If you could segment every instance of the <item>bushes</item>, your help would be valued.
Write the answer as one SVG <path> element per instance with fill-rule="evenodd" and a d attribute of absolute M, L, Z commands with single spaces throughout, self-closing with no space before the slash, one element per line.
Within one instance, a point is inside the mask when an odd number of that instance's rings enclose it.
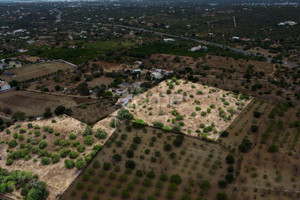
<path fill-rule="evenodd" d="M 253 111 L 253 116 L 256 118 L 260 118 L 261 117 L 261 113 L 258 111 Z"/>
<path fill-rule="evenodd" d="M 234 175 L 230 173 L 226 175 L 225 178 L 228 183 L 232 183 L 234 180 Z"/>
<path fill-rule="evenodd" d="M 136 136 L 135 138 L 134 136 L 133 142 L 137 144 L 140 144 L 141 142 L 141 137 Z"/>
<path fill-rule="evenodd" d="M 224 193 L 218 193 L 217 196 L 217 200 L 227 200 L 228 198 L 226 194 Z"/>
<path fill-rule="evenodd" d="M 227 184 L 227 182 L 222 180 L 218 181 L 218 184 L 220 188 L 226 188 Z"/>
<path fill-rule="evenodd" d="M 79 170 L 83 169 L 86 165 L 87 164 L 84 158 L 82 157 L 81 157 L 77 159 L 76 164 L 76 168 Z"/>
<path fill-rule="evenodd" d="M 173 148 L 172 147 L 170 144 L 166 143 L 163 148 L 164 148 L 165 151 L 169 151 Z"/>
<path fill-rule="evenodd" d="M 134 156 L 134 152 L 131 150 L 127 150 L 126 154 L 128 158 L 132 158 Z"/>
<path fill-rule="evenodd" d="M 130 169 L 134 169 L 136 164 L 135 163 L 133 160 L 127 160 L 125 164 L 125 167 Z"/>
<path fill-rule="evenodd" d="M 51 154 L 52 163 L 58 163 L 60 161 L 60 157 L 58 153 L 56 152 L 55 152 Z"/>
<path fill-rule="evenodd" d="M 176 174 L 172 175 L 170 178 L 170 182 L 172 183 L 176 183 L 174 184 L 179 185 L 181 182 L 182 181 L 180 175 Z"/>
<path fill-rule="evenodd" d="M 177 147 L 181 146 L 184 139 L 184 136 L 182 135 L 177 135 L 175 141 L 174 139 L 173 144 L 176 148 Z"/>
<path fill-rule="evenodd" d="M 274 144 L 270 145 L 272 146 L 269 146 L 268 150 L 270 153 L 274 153 L 279 151 L 279 149 L 278 145 Z"/>
<path fill-rule="evenodd" d="M 248 152 L 251 148 L 252 146 L 252 142 L 251 141 L 247 139 L 243 139 L 242 142 L 241 146 L 240 144 L 239 146 L 239 150 L 244 153 Z"/>
<path fill-rule="evenodd" d="M 122 160 L 122 156 L 119 154 L 115 154 L 112 156 L 113 160 L 117 161 L 117 162 Z"/>
<path fill-rule="evenodd" d="M 47 146 L 47 142 L 43 140 L 39 143 L 39 148 L 42 149 L 46 148 Z"/>
<path fill-rule="evenodd" d="M 260 127 L 256 125 L 252 125 L 251 128 L 251 130 L 253 133 L 258 132 L 259 128 Z"/>
<path fill-rule="evenodd" d="M 228 155 L 227 155 L 226 159 L 226 163 L 229 164 L 234 164 L 235 160 L 234 156 L 230 154 Z"/>
<path fill-rule="evenodd" d="M 41 159 L 41 163 L 44 165 L 49 165 L 51 162 L 50 158 L 46 157 L 42 157 Z"/>
<path fill-rule="evenodd" d="M 133 127 L 136 128 L 142 128 L 146 126 L 148 124 L 141 119 L 135 119 L 133 122 Z"/>
<path fill-rule="evenodd" d="M 78 157 L 79 155 L 80 154 L 76 151 L 72 151 L 69 153 L 69 157 L 72 159 L 74 159 Z"/>
<path fill-rule="evenodd" d="M 116 118 L 112 118 L 110 124 L 111 127 L 113 128 L 117 128 L 120 124 L 120 120 Z"/>
<path fill-rule="evenodd" d="M 153 122 L 153 126 L 156 128 L 158 128 L 162 129 L 164 127 L 163 123 L 156 121 L 157 122 Z"/>
<path fill-rule="evenodd" d="M 133 119 L 133 115 L 126 109 L 123 108 L 119 110 L 118 113 L 118 114 L 117 118 L 121 120 L 127 119 L 128 120 L 132 120 Z"/>
<path fill-rule="evenodd" d="M 108 135 L 106 131 L 102 129 L 97 129 L 95 136 L 96 138 L 101 139 L 106 139 L 107 135 Z"/>
<path fill-rule="evenodd" d="M 15 140 L 11 140 L 8 142 L 8 146 L 11 148 L 13 148 L 17 146 L 18 144 L 19 143 Z"/>
<path fill-rule="evenodd" d="M 91 146 L 94 142 L 94 139 L 92 135 L 88 135 L 84 137 L 84 144 L 89 145 L 87 146 Z"/>
<path fill-rule="evenodd" d="M 72 169 L 75 165 L 75 164 L 73 160 L 66 159 L 64 163 L 65 163 L 65 167 L 68 169 Z"/>

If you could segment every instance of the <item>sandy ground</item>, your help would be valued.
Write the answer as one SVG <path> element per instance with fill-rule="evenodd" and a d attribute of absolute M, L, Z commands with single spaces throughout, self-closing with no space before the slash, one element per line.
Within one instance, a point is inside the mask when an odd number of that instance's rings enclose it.
<path fill-rule="evenodd" d="M 6 151 L 7 147 L 6 143 L 0 145 L 0 155 L 2 159 L 0 162 L 0 167 L 4 168 L 10 171 L 19 170 L 30 171 L 38 175 L 40 180 L 46 182 L 50 194 L 48 200 L 54 200 L 56 196 L 62 194 L 69 186 L 77 176 L 81 172 L 75 168 L 71 169 L 66 169 L 64 165 L 64 159 L 61 159 L 57 164 L 42 165 L 39 158 L 37 162 L 32 161 L 39 156 L 33 156 L 29 161 L 25 161 L 22 159 L 15 161 L 12 166 L 6 166 L 6 162 L 8 154 Z M 80 137 L 80 133 L 84 131 L 86 124 L 83 123 L 73 118 L 66 116 L 61 117 L 63 118 L 55 117 L 56 123 L 51 123 L 52 119 L 44 120 L 40 120 L 32 122 L 33 126 L 37 125 L 41 127 L 45 126 L 49 126 L 53 128 L 54 132 L 61 132 L 61 137 L 67 139 L 70 133 L 72 132 L 78 135 L 79 140 L 83 140 Z M 97 128 L 105 129 L 108 133 L 108 137 L 104 140 L 96 140 L 92 146 L 86 146 L 85 154 L 89 154 L 92 150 L 93 146 L 99 144 L 104 145 L 105 143 L 115 130 L 115 128 L 111 128 L 109 124 L 112 117 L 109 117 L 100 121 L 95 125 L 93 130 L 96 131 Z M 0 135 L 1 141 L 7 141 L 12 139 L 12 134 L 8 135 L 4 132 L 1 132 Z M 47 149 L 49 152 L 53 152 L 54 147 L 50 146 L 52 139 L 49 135 L 46 140 L 49 146 Z M 19 128 L 27 128 L 28 121 L 23 123 L 20 123 L 21 127 Z M 9 128 L 12 133 L 17 132 L 14 128 L 15 126 Z M 16 199 L 20 198 L 19 194 L 14 193 Z M 26 136 L 26 132 L 24 135 Z"/>
<path fill-rule="evenodd" d="M 243 102 L 245 108 L 251 101 L 242 100 L 236 99 L 232 93 L 216 88 L 189 82 L 185 84 L 183 80 L 181 80 L 179 85 L 174 85 L 174 89 L 172 89 L 172 94 L 166 94 L 168 87 L 167 82 L 162 82 L 157 86 L 142 94 L 133 98 L 131 102 L 127 105 L 127 109 L 133 113 L 135 118 L 141 119 L 151 126 L 153 122 L 159 121 L 166 125 L 173 127 L 172 119 L 176 117 L 172 115 L 172 110 L 176 110 L 185 117 L 182 121 L 186 124 L 181 129 L 183 133 L 193 136 L 203 136 L 202 134 L 198 134 L 196 130 L 204 131 L 200 127 L 201 123 L 205 124 L 205 127 L 214 123 L 215 131 L 207 133 L 207 137 L 213 140 L 217 140 L 220 135 L 219 132 L 226 129 L 239 114 L 243 110 L 238 110 L 237 102 Z M 226 115 L 231 115 L 231 119 L 227 121 L 220 117 L 218 109 L 220 106 L 226 113 Z M 207 111 L 211 104 L 215 104 L 215 108 L 211 109 L 211 113 L 207 113 L 206 116 L 201 116 L 202 111 Z M 224 105 L 220 98 L 224 98 L 230 105 Z M 234 112 L 232 115 L 227 111 L 229 108 L 233 108 Z M 200 101 L 200 105 L 195 104 L 195 100 Z M 201 111 L 196 111 L 196 107 L 201 107 Z M 190 116 L 194 111 L 197 116 Z M 202 94 L 197 94 L 198 90 L 202 91 Z M 181 93 L 176 92 L 181 89 Z M 182 95 L 186 91 L 186 96 Z M 190 95 L 195 96 L 192 99 Z M 193 84 L 194 88 L 191 88 Z M 212 92 L 213 89 L 216 92 Z M 133 105 L 136 105 L 135 109 Z"/>

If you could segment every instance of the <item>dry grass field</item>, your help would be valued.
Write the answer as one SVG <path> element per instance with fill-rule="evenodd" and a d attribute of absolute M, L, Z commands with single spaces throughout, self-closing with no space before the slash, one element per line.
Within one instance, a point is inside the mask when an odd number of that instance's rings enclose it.
<path fill-rule="evenodd" d="M 186 134 L 193 136 L 206 137 L 215 140 L 220 136 L 220 131 L 226 130 L 231 123 L 248 104 L 251 100 L 250 97 L 242 95 L 236 95 L 231 92 L 225 91 L 220 89 L 182 80 L 170 80 L 168 81 L 162 82 L 157 86 L 138 96 L 135 96 L 127 107 L 127 109 L 131 111 L 135 118 L 144 120 L 150 127 L 154 122 L 159 122 L 168 127 L 181 127 L 181 131 Z"/>
<path fill-rule="evenodd" d="M 54 62 L 40 62 L 42 63 L 38 63 L 25 66 L 18 68 L 11 69 L 5 70 L 14 74 L 12 77 L 4 75 L 1 75 L 0 78 L 8 81 L 15 80 L 19 81 L 19 82 L 46 75 L 56 72 L 59 70 L 63 70 L 63 71 L 67 70 L 71 70 L 74 68 L 73 67 L 69 65 L 64 63 Z"/>
<path fill-rule="evenodd" d="M 63 105 L 68 108 L 74 107 L 82 103 L 90 101 L 90 99 L 78 97 L 59 96 L 42 93 L 33 92 L 27 91 L 19 91 L 11 91 L 0 95 L 0 108 L 1 112 L 8 114 L 16 113 L 17 111 L 24 112 L 28 116 L 42 116 L 45 110 L 45 108 L 50 107 L 53 112 L 58 105 Z M 8 107 L 11 113 L 6 113 Z"/>

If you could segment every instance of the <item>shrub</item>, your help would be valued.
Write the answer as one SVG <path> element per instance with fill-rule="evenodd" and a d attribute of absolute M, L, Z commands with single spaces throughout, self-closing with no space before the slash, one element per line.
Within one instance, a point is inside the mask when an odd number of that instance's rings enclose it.
<path fill-rule="evenodd" d="M 134 156 L 134 152 L 131 150 L 127 150 L 126 154 L 128 158 L 132 158 Z"/>
<path fill-rule="evenodd" d="M 119 154 L 115 154 L 112 156 L 113 160 L 117 161 L 117 162 L 122 160 L 122 156 Z"/>
<path fill-rule="evenodd" d="M 89 135 L 88 135 L 84 137 L 84 144 L 89 145 L 87 146 L 91 146 L 94 142 L 94 140 L 93 136 Z"/>
<path fill-rule="evenodd" d="M 260 118 L 261 117 L 261 113 L 258 111 L 253 111 L 253 116 L 256 118 Z"/>
<path fill-rule="evenodd" d="M 127 168 L 134 169 L 135 167 L 135 162 L 132 160 L 127 160 L 125 164 L 126 169 Z"/>
<path fill-rule="evenodd" d="M 233 155 L 229 154 L 230 155 L 227 155 L 226 159 L 226 163 L 229 164 L 233 164 L 235 161 L 235 159 Z"/>
<path fill-rule="evenodd" d="M 252 125 L 251 128 L 251 130 L 253 133 L 258 132 L 259 128 L 260 127 L 256 125 Z"/>
<path fill-rule="evenodd" d="M 107 135 L 108 135 L 106 131 L 102 129 L 97 129 L 95 136 L 96 138 L 101 139 L 106 139 Z"/>
<path fill-rule="evenodd" d="M 234 181 L 234 175 L 230 173 L 226 175 L 225 178 L 228 183 L 230 183 Z"/>
<path fill-rule="evenodd" d="M 167 142 L 164 146 L 164 150 L 166 151 L 170 151 L 172 148 L 173 147 L 169 144 Z"/>
<path fill-rule="evenodd" d="M 176 174 L 172 175 L 170 178 L 170 182 L 172 183 L 176 183 L 174 184 L 179 185 L 181 182 L 182 181 L 180 175 Z"/>
<path fill-rule="evenodd" d="M 269 146 L 268 151 L 272 153 L 280 151 L 279 150 L 279 146 L 275 144 L 271 144 L 273 145 Z"/>
<path fill-rule="evenodd" d="M 111 163 L 105 162 L 103 165 L 103 170 L 107 170 L 111 169 Z"/>
<path fill-rule="evenodd" d="M 123 108 L 118 111 L 118 115 L 117 118 L 121 120 L 125 119 L 130 120 L 134 119 L 133 118 L 133 115 L 126 109 Z"/>
<path fill-rule="evenodd" d="M 219 180 L 221 181 L 218 181 L 218 184 L 220 188 L 226 188 L 227 184 L 227 182 L 223 180 Z"/>
<path fill-rule="evenodd" d="M 217 200 L 227 200 L 228 198 L 226 194 L 224 193 L 217 193 Z"/>
<path fill-rule="evenodd" d="M 112 118 L 110 124 L 111 127 L 113 128 L 117 128 L 120 124 L 120 120 L 116 118 Z"/>
<path fill-rule="evenodd" d="M 239 146 L 239 150 L 244 153 L 248 152 L 251 148 L 252 146 L 252 142 L 251 141 L 247 139 L 243 139 L 242 142 L 241 146 L 240 144 Z"/>
<path fill-rule="evenodd" d="M 47 142 L 43 140 L 39 143 L 39 148 L 42 149 L 46 148 L 47 146 Z"/>
<path fill-rule="evenodd" d="M 74 161 L 72 160 L 70 160 L 66 159 L 65 162 L 65 167 L 68 169 L 72 169 L 75 165 Z"/>
<path fill-rule="evenodd" d="M 76 151 L 72 151 L 69 153 L 69 157 L 72 159 L 74 159 L 78 157 L 79 155 L 80 154 Z"/>
<path fill-rule="evenodd" d="M 153 122 L 153 125 L 154 127 L 162 129 L 164 127 L 163 123 L 156 121 L 157 122 Z"/>
<path fill-rule="evenodd" d="M 60 161 L 60 157 L 58 153 L 56 152 L 55 152 L 51 154 L 52 163 L 58 163 Z"/>
<path fill-rule="evenodd" d="M 19 143 L 15 140 L 11 140 L 8 142 L 8 146 L 11 148 L 13 148 L 17 146 L 18 144 Z"/>
<path fill-rule="evenodd" d="M 77 136 L 76 135 L 72 133 L 72 134 L 69 135 L 69 139 L 73 140 L 77 138 Z"/>
<path fill-rule="evenodd" d="M 147 173 L 147 177 L 151 179 L 155 178 L 155 172 L 154 171 L 150 171 Z"/>
<path fill-rule="evenodd" d="M 50 158 L 46 157 L 42 157 L 41 159 L 41 163 L 44 165 L 49 165 L 51 162 Z"/>
<path fill-rule="evenodd" d="M 141 137 L 135 136 L 133 140 L 134 143 L 139 144 L 141 143 Z"/>
<path fill-rule="evenodd" d="M 142 128 L 146 126 L 148 124 L 141 119 L 135 119 L 133 122 L 133 127 L 136 128 Z"/>
<path fill-rule="evenodd" d="M 85 151 L 85 146 L 83 145 L 79 145 L 76 147 L 77 151 L 81 153 Z"/>

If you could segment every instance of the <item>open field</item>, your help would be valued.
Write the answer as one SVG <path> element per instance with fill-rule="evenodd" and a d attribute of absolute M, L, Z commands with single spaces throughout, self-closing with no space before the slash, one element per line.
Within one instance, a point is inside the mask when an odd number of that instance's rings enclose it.
<path fill-rule="evenodd" d="M 236 179 L 235 184 L 238 187 L 234 194 L 237 199 L 245 200 L 254 198 L 259 200 L 270 199 L 299 199 L 299 192 L 300 190 L 298 168 L 299 170 L 299 153 L 300 149 L 299 140 L 299 122 L 295 114 L 299 111 L 299 106 L 295 106 L 290 107 L 286 104 L 280 106 L 267 103 L 262 101 L 254 100 L 248 106 L 230 126 L 227 130 L 229 134 L 228 138 L 223 138 L 218 141 L 229 149 L 240 150 L 236 156 L 242 158 L 242 161 L 239 170 L 239 175 Z M 252 144 L 250 148 L 245 152 L 241 152 L 240 147 L 244 139 L 249 140 Z M 261 115 L 254 116 L 254 112 L 259 112 Z M 253 129 L 253 126 L 257 126 L 258 130 Z M 283 122 L 289 120 L 289 124 Z"/>
<path fill-rule="evenodd" d="M 44 112 L 46 107 L 50 107 L 52 111 L 59 105 L 63 105 L 68 108 L 77 106 L 78 104 L 90 101 L 90 99 L 86 98 L 77 97 L 59 96 L 41 93 L 26 91 L 10 91 L 0 95 L 0 110 L 5 113 L 8 114 L 16 113 L 17 111 L 24 112 L 28 116 L 41 116 Z M 6 113 L 9 109 L 10 113 Z"/>
<path fill-rule="evenodd" d="M 72 109 L 72 114 L 71 116 L 85 123 L 90 124 L 94 124 L 100 120 L 106 117 L 117 110 L 119 108 L 107 100 L 103 99 L 94 103 L 88 103 L 82 104 L 82 105 Z"/>
<path fill-rule="evenodd" d="M 184 197 L 184 199 L 215 199 L 218 192 L 222 192 L 225 190 L 218 187 L 218 181 L 224 179 L 228 165 L 225 162 L 227 154 L 219 145 L 208 143 L 201 140 L 188 137 L 167 132 L 148 127 L 141 129 L 130 129 L 123 123 L 101 150 L 90 165 L 80 175 L 63 195 L 60 200 L 103 199 L 130 199 L 134 200 L 139 199 L 171 199 L 178 200 Z M 174 146 L 173 142 L 180 137 L 183 144 L 179 146 Z M 133 161 L 134 165 L 128 165 L 128 160 Z"/>
<path fill-rule="evenodd" d="M 42 76 L 50 74 L 55 73 L 59 70 L 71 70 L 74 68 L 73 67 L 69 65 L 64 63 L 54 62 L 41 62 L 43 63 L 38 63 L 25 66 L 18 68 L 11 69 L 5 70 L 14 74 L 16 74 L 12 77 L 4 75 L 3 76 L 2 74 L 0 78 L 9 81 L 13 80 L 22 81 L 28 80 L 33 78 L 42 77 Z"/>
<path fill-rule="evenodd" d="M 111 118 L 109 117 L 99 122 L 95 125 L 94 130 L 86 127 L 86 124 L 67 116 L 61 117 L 57 117 L 47 120 L 36 121 L 29 123 L 18 123 L 6 130 L 0 133 L 1 142 L 0 146 L 1 154 L 0 167 L 10 171 L 19 170 L 30 171 L 39 176 L 40 180 L 46 182 L 50 194 L 48 199 L 53 200 L 58 195 L 63 193 L 69 186 L 79 173 L 82 168 L 88 163 L 116 129 L 109 126 Z"/>
<path fill-rule="evenodd" d="M 153 54 L 149 60 L 156 60 L 155 64 L 158 68 L 163 67 L 172 70 L 176 69 L 177 70 L 182 70 L 188 66 L 194 69 L 200 69 L 204 66 L 209 66 L 211 69 L 211 71 L 220 70 L 234 70 L 234 73 L 238 74 L 240 73 L 244 73 L 249 65 L 254 65 L 256 70 L 263 71 L 267 75 L 271 74 L 274 70 L 273 64 L 265 62 L 253 60 L 238 59 L 232 58 L 228 58 L 221 56 L 215 56 L 213 55 L 209 56 L 205 56 L 205 59 L 202 58 L 194 59 L 192 57 L 184 56 L 179 56 L 181 62 L 174 62 L 174 58 L 177 56 L 166 54 Z M 197 63 L 200 63 L 201 65 L 197 67 Z"/>
<path fill-rule="evenodd" d="M 250 96 L 235 94 L 220 89 L 182 80 L 169 80 L 162 82 L 157 86 L 142 94 L 133 98 L 131 102 L 127 105 L 127 109 L 133 114 L 135 118 L 144 120 L 148 125 L 152 125 L 154 123 L 162 123 L 162 126 L 166 126 L 165 129 L 170 129 L 172 128 L 192 136 L 206 137 L 215 140 L 220 136 L 220 132 L 226 129 L 230 124 L 247 105 L 251 100 Z"/>

